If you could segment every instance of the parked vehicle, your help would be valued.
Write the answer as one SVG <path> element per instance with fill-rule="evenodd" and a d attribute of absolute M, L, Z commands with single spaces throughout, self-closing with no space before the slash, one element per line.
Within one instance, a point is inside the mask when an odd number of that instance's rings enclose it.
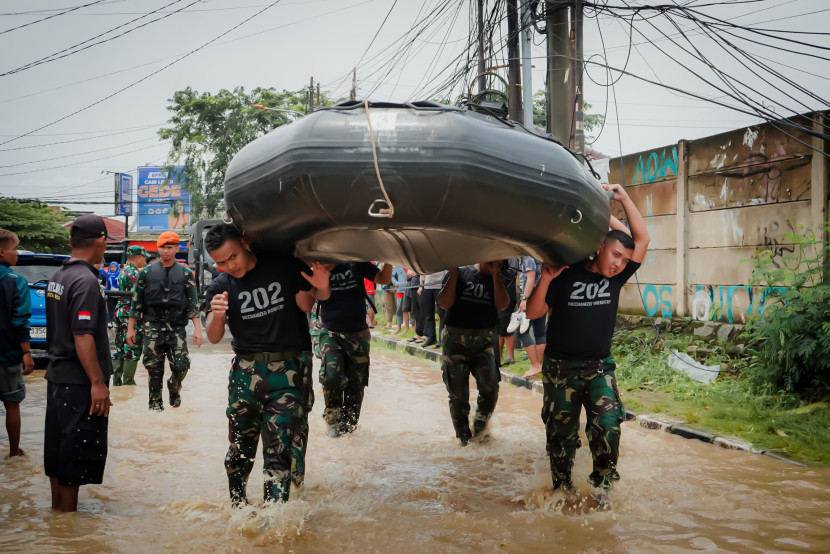
<path fill-rule="evenodd" d="M 12 269 L 26 278 L 29 285 L 32 305 L 32 316 L 30 320 L 30 345 L 32 349 L 44 351 L 42 352 L 33 352 L 33 357 L 45 358 L 46 338 L 46 320 L 45 301 L 46 285 L 51 277 L 69 256 L 66 255 L 35 253 L 20 250 L 17 265 Z"/>

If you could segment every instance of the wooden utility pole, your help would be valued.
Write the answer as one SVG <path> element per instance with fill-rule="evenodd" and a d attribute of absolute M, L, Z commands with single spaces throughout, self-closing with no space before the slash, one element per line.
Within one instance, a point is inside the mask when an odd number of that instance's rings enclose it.
<path fill-rule="evenodd" d="M 568 11 L 566 6 L 550 0 L 546 0 L 547 44 L 547 76 L 548 84 L 547 115 L 547 131 L 563 144 L 568 145 L 570 141 L 570 111 L 569 100 L 571 93 L 569 74 L 570 63 L 569 58 L 570 49 Z"/>
<path fill-rule="evenodd" d="M 484 75 L 485 69 L 484 31 L 484 0 L 477 0 L 478 12 L 478 86 L 479 92 L 483 92 L 486 88 L 486 79 Z"/>
<path fill-rule="evenodd" d="M 321 100 L 321 95 L 320 84 L 318 81 L 316 88 L 316 106 L 319 107 L 322 105 Z"/>
<path fill-rule="evenodd" d="M 518 0 L 507 0 L 507 7 L 508 37 L 508 107 L 509 109 L 508 118 L 514 121 L 522 121 L 522 104 L 520 71 L 519 52 L 519 40 L 520 36 L 519 25 Z"/>

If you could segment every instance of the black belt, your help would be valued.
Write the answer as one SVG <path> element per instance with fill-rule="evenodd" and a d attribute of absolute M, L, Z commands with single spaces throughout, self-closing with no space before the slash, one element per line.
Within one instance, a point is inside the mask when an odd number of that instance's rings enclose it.
<path fill-rule="evenodd" d="M 236 356 L 241 359 L 246 361 L 273 362 L 284 361 L 296 359 L 303 355 L 303 351 L 286 351 L 282 352 L 268 352 L 246 353 L 237 352 Z"/>

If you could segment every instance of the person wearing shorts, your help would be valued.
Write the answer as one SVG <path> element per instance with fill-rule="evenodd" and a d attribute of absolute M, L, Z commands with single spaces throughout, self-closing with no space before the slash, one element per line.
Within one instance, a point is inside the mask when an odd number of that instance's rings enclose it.
<path fill-rule="evenodd" d="M 77 218 L 73 223 L 70 232 L 71 257 L 57 271 L 47 285 L 46 298 L 48 367 L 44 378 L 48 381 L 44 447 L 44 470 L 50 481 L 52 496 L 52 509 L 67 512 L 77 511 L 79 486 L 102 483 L 107 455 L 108 417 L 111 405 L 108 387 L 111 375 L 111 359 L 107 329 L 107 305 L 98 281 L 96 265 L 102 261 L 106 246 L 106 228 L 102 219 L 94 214 Z"/>
<path fill-rule="evenodd" d="M 0 385 L 0 397 L 6 413 L 5 424 L 9 440 L 9 458 L 26 454 L 19 447 L 21 427 L 20 404 L 26 396 L 24 375 L 32 373 L 34 366 L 29 344 L 30 332 L 29 320 L 32 314 L 31 299 L 27 279 L 10 268 L 17 263 L 19 239 L 16 234 L 5 229 L 0 229 L 0 315 Z"/>

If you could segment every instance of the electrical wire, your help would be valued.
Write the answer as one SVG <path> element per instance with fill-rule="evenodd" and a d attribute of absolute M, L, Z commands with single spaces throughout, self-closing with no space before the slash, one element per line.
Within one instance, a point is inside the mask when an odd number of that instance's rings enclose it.
<path fill-rule="evenodd" d="M 91 41 L 104 36 L 116 30 L 131 24 L 155 13 L 164 8 L 183 1 L 184 0 L 175 0 L 164 6 L 156 10 L 150 12 L 116 27 L 99 34 L 91 38 L 39 59 L 14 69 L 0 73 L 0 77 L 15 74 L 40 65 L 62 59 L 93 47 L 122 37 L 134 31 L 172 16 L 200 2 L 200 0 L 195 0 L 189 4 L 173 12 L 129 29 L 117 35 L 89 44 Z"/>
<path fill-rule="evenodd" d="M 86 106 L 26 133 L 24 133 L 6 141 L 0 142 L 0 146 L 4 145 L 29 135 L 74 116 L 100 104 L 152 77 L 197 52 L 243 25 L 279 3 L 282 0 L 275 0 L 271 4 L 240 22 L 229 29 L 167 64 L 162 68 L 147 75 Z"/>
<path fill-rule="evenodd" d="M 27 23 L 1 31 L 0 30 L 0 35 L 33 25 L 77 10 L 107 1 L 108 0 L 95 0 L 95 1 L 82 5 L 73 7 L 66 10 L 43 18 L 38 20 Z M 18 16 L 22 14 L 14 14 Z"/>

